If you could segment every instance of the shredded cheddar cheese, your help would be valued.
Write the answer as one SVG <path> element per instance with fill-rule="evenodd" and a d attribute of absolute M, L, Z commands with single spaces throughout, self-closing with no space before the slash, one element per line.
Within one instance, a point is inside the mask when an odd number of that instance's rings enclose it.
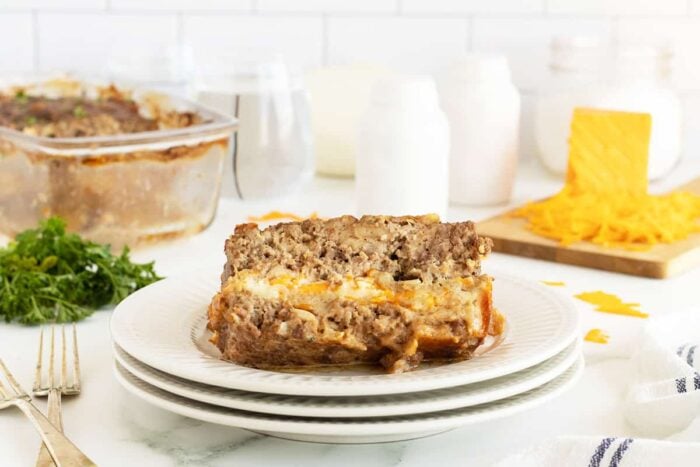
<path fill-rule="evenodd" d="M 585 292 L 575 295 L 576 298 L 591 304 L 596 305 L 596 311 L 642 318 L 646 318 L 650 315 L 639 310 L 640 303 L 625 303 L 617 296 L 600 291 L 594 291 L 592 292 Z"/>
<path fill-rule="evenodd" d="M 551 281 L 543 280 L 542 283 L 549 286 L 557 287 L 561 287 L 565 286 L 565 282 L 561 281 Z"/>
<path fill-rule="evenodd" d="M 585 335 L 584 340 L 586 341 L 601 344 L 607 344 L 609 340 L 609 335 L 600 329 L 592 329 Z"/>
<path fill-rule="evenodd" d="M 603 246 L 645 251 L 657 243 L 671 243 L 700 231 L 700 196 L 686 192 L 673 192 L 663 195 L 650 195 L 647 191 L 647 163 L 651 122 L 649 114 L 640 114 L 575 108 L 570 140 L 569 164 L 566 185 L 559 193 L 546 200 L 529 203 L 513 212 L 513 216 L 527 218 L 527 228 L 537 234 L 557 241 L 566 246 L 581 241 L 589 241 Z"/>
<path fill-rule="evenodd" d="M 295 214 L 294 213 L 284 212 L 274 210 L 260 216 L 248 216 L 248 221 L 253 222 L 267 222 L 275 220 L 282 220 L 303 221 L 305 218 Z M 313 211 L 307 218 L 312 219 L 318 218 L 318 213 Z"/>

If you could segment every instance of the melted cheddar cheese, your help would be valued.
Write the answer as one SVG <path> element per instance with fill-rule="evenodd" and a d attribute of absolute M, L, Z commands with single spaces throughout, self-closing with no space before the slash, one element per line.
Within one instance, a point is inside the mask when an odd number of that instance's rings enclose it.
<path fill-rule="evenodd" d="M 307 219 L 303 217 L 292 213 L 274 210 L 259 216 L 248 216 L 248 222 L 268 222 L 276 220 L 281 220 L 302 221 Z M 318 218 L 318 213 L 313 211 L 307 218 L 312 219 Z"/>
<path fill-rule="evenodd" d="M 249 270 L 241 271 L 227 280 L 224 290 L 233 293 L 246 292 L 267 300 L 277 300 L 290 303 L 293 307 L 308 311 L 321 311 L 338 299 L 368 304 L 391 303 L 418 312 L 440 312 L 440 310 L 463 310 L 480 308 L 467 306 L 475 303 L 479 298 L 481 292 L 489 292 L 490 297 L 491 284 L 488 278 L 458 278 L 450 279 L 438 284 L 425 284 L 418 280 L 395 281 L 390 274 L 377 271 L 372 271 L 365 276 L 355 277 L 348 275 L 341 280 L 332 282 L 312 280 L 299 274 L 280 274 L 273 277 L 268 277 Z M 480 316 L 469 316 L 471 322 L 481 327 Z"/>

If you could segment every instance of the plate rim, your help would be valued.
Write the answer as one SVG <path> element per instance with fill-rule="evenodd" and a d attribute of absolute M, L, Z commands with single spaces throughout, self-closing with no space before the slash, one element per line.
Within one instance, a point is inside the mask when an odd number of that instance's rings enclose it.
<path fill-rule="evenodd" d="M 519 403 L 507 404 L 509 398 L 478 406 L 425 414 L 417 414 L 417 418 L 409 416 L 399 417 L 390 417 L 384 420 L 373 418 L 337 419 L 308 419 L 260 414 L 223 408 L 183 398 L 154 387 L 123 370 L 114 361 L 113 372 L 118 382 L 125 390 L 141 400 L 173 413 L 206 422 L 258 432 L 262 431 L 272 434 L 297 434 L 323 436 L 332 431 L 333 436 L 358 437 L 393 435 L 432 431 L 442 431 L 478 423 L 504 418 L 540 405 L 559 396 L 571 388 L 582 376 L 585 366 L 583 355 L 579 355 L 574 364 L 561 375 L 548 383 L 522 394 L 511 397 L 527 397 Z M 497 406 L 493 409 L 472 413 L 477 407 Z M 148 388 L 146 389 L 135 385 L 130 379 L 136 379 Z M 469 411 L 466 413 L 450 416 L 450 412 Z M 189 406 L 176 402 L 179 398 Z M 169 396 L 166 400 L 159 392 Z M 391 420 L 391 418 L 400 418 L 403 420 Z"/>
<path fill-rule="evenodd" d="M 560 361 L 555 363 L 553 367 L 532 377 L 526 378 L 514 385 L 503 386 L 495 391 L 488 391 L 476 396 L 467 394 L 438 396 L 427 400 L 429 390 L 408 394 L 426 395 L 425 400 L 411 400 L 390 405 L 359 407 L 353 407 L 349 404 L 345 407 L 334 406 L 330 407 L 310 406 L 303 406 L 284 403 L 227 398 L 225 391 L 235 391 L 248 393 L 248 391 L 232 390 L 186 380 L 150 367 L 127 353 L 114 343 L 113 358 L 126 370 L 137 378 L 161 390 L 189 399 L 211 405 L 239 410 L 295 417 L 342 418 L 402 416 L 442 411 L 479 405 L 504 399 L 533 389 L 554 380 L 572 366 L 582 353 L 582 344 L 580 340 L 576 340 L 559 353 L 549 359 L 515 373 L 497 378 L 502 379 L 510 377 L 517 373 L 531 372 L 537 367 L 560 357 Z M 299 396 L 256 393 L 262 396 L 275 396 L 290 399 L 328 399 L 321 396 Z M 478 383 L 474 383 L 442 389 L 468 391 L 468 387 L 473 384 L 487 383 L 489 380 Z M 216 394 L 208 388 L 218 389 L 222 394 Z M 386 396 L 367 396 L 366 398 Z"/>
<path fill-rule="evenodd" d="M 205 375 L 200 368 L 184 366 L 179 362 L 156 357 L 143 350 L 143 342 L 134 345 L 133 336 L 121 334 L 119 321 L 123 312 L 127 314 L 133 302 L 140 300 L 142 295 L 177 282 L 195 279 L 206 273 L 207 277 L 198 280 L 214 280 L 207 274 L 214 274 L 211 267 L 190 271 L 172 276 L 152 284 L 134 293 L 117 305 L 110 320 L 111 339 L 136 359 L 156 369 L 187 380 L 232 389 L 273 394 L 329 396 L 383 395 L 427 391 L 488 380 L 528 368 L 552 357 L 568 346 L 577 337 L 580 318 L 573 299 L 534 281 L 506 273 L 497 268 L 490 269 L 489 274 L 499 280 L 511 282 L 515 286 L 546 297 L 555 304 L 563 323 L 567 326 L 557 341 L 533 353 L 516 358 L 505 367 L 497 365 L 475 372 L 464 371 L 413 379 L 399 384 L 390 379 L 359 384 L 357 380 L 368 376 L 360 376 L 350 385 L 339 384 L 330 377 L 326 375 L 316 377 L 313 384 L 289 381 L 295 374 L 248 368 L 231 362 L 225 362 L 227 369 L 262 373 L 261 378 L 232 378 L 228 373 L 210 372 Z M 272 373 L 287 378 L 284 385 L 274 382 L 270 384 L 260 380 Z M 191 310 L 188 323 L 192 324 L 197 317 Z M 414 372 L 404 373 L 410 376 Z M 389 379 L 394 375 L 386 375 Z"/>

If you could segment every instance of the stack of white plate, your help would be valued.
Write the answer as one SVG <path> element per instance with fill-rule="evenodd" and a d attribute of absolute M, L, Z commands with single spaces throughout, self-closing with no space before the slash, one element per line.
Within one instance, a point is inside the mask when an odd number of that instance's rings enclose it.
<path fill-rule="evenodd" d="M 219 284 L 219 270 L 209 270 L 166 279 L 143 289 L 126 299 L 115 310 L 111 325 L 114 347 L 116 377 L 129 392 L 156 406 L 192 418 L 295 440 L 337 443 L 359 443 L 393 441 L 427 436 L 466 425 L 507 416 L 537 406 L 559 395 L 574 384 L 582 372 L 583 366 L 577 329 L 577 314 L 572 301 L 543 285 L 491 271 L 496 280 L 494 287 L 495 305 L 507 318 L 507 331 L 503 339 L 473 359 L 456 363 L 426 364 L 411 372 L 389 376 L 377 369 L 339 368 L 283 372 L 253 369 L 220 360 L 217 349 L 209 343 L 206 327 L 206 309 Z"/>

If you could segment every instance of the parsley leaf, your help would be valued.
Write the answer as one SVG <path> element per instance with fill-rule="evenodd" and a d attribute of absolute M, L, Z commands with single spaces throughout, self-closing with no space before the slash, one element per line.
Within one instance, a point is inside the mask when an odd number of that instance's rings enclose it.
<path fill-rule="evenodd" d="M 54 217 L 41 222 L 39 228 L 23 231 L 5 248 L 0 248 L 0 318 L 8 322 L 17 321 L 24 324 L 39 324 L 47 322 L 68 322 L 80 320 L 92 314 L 96 309 L 109 304 L 116 304 L 135 291 L 161 278 L 154 272 L 153 263 L 141 264 L 132 263 L 129 257 L 129 250 L 125 247 L 120 255 L 112 255 L 108 245 L 102 245 L 82 239 L 78 235 L 66 232 L 64 220 Z"/>
<path fill-rule="evenodd" d="M 29 100 L 29 97 L 23 89 L 19 89 L 15 94 L 15 98 L 18 102 L 22 104 L 26 104 Z"/>
<path fill-rule="evenodd" d="M 83 118 L 87 116 L 87 113 L 85 109 L 82 105 L 77 105 L 73 110 L 73 115 L 77 118 Z"/>

